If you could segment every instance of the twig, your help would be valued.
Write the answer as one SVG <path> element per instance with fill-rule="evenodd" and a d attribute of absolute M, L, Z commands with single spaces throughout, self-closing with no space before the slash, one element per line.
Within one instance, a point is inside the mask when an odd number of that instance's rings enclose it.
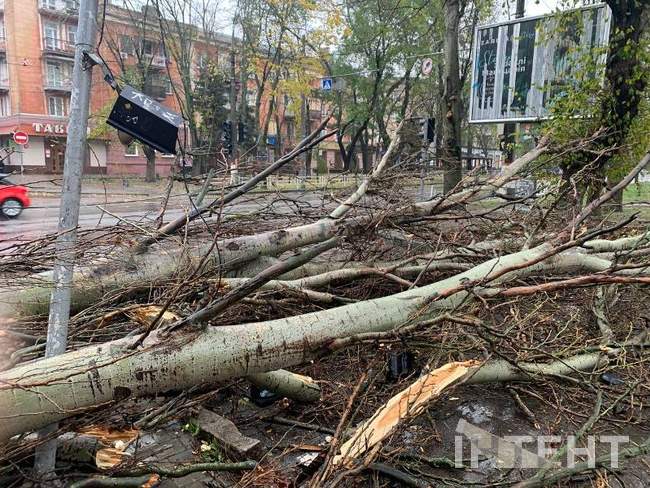
<path fill-rule="evenodd" d="M 315 246 L 300 254 L 275 264 L 259 273 L 254 277 L 229 292 L 220 299 L 213 302 L 207 306 L 185 318 L 167 327 L 163 331 L 164 335 L 185 325 L 196 325 L 203 324 L 246 296 L 272 279 L 298 267 L 310 261 L 315 257 L 332 248 L 338 245 L 340 241 L 340 237 L 334 237 Z"/>

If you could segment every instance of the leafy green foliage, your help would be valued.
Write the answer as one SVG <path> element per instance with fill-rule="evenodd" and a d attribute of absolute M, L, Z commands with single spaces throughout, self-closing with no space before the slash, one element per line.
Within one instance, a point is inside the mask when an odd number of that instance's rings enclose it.
<path fill-rule="evenodd" d="M 223 123 L 228 119 L 228 111 L 227 107 L 228 99 L 229 81 L 224 73 L 219 69 L 215 63 L 209 62 L 199 69 L 199 76 L 195 83 L 194 100 L 197 117 L 197 130 L 199 137 L 199 145 L 207 154 L 213 151 L 220 145 L 223 134 Z"/>

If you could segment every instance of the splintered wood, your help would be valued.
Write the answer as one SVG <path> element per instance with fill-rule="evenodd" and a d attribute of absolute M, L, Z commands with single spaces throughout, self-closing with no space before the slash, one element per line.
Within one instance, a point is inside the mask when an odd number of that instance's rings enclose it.
<path fill-rule="evenodd" d="M 98 328 L 102 328 L 117 318 L 124 316 L 143 326 L 148 326 L 159 314 L 162 309 L 160 305 L 131 305 L 126 307 L 111 311 L 105 314 L 101 319 Z M 180 316 L 170 310 L 165 310 L 160 318 L 159 325 L 167 325 L 179 320 Z"/>
<path fill-rule="evenodd" d="M 420 414 L 431 401 L 439 396 L 443 390 L 465 376 L 469 370 L 480 363 L 474 361 L 448 363 L 426 375 L 421 377 L 407 388 L 394 396 L 369 419 L 360 425 L 350 439 L 341 446 L 340 454 L 334 457 L 333 464 L 347 463 L 353 458 L 357 458 L 390 435 L 398 424 L 405 419 L 414 417 Z"/>
<path fill-rule="evenodd" d="M 125 451 L 129 444 L 133 442 L 139 435 L 139 431 L 135 429 L 116 430 L 101 426 L 89 426 L 79 431 L 79 434 L 96 438 L 104 447 L 96 452 L 95 459 L 97 467 L 101 469 L 110 469 L 120 464 L 124 459 L 126 455 Z"/>

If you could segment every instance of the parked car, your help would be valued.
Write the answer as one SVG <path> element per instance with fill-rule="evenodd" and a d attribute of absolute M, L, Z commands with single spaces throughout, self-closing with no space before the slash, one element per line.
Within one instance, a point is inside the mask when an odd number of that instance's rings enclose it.
<path fill-rule="evenodd" d="M 15 218 L 19 216 L 23 209 L 31 205 L 31 201 L 28 195 L 29 189 L 24 186 L 13 184 L 8 178 L 9 174 L 0 174 L 0 213 L 7 218 Z"/>

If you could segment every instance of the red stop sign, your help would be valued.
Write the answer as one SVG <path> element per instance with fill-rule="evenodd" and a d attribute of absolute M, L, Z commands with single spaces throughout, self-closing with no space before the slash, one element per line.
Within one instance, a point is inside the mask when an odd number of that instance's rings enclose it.
<path fill-rule="evenodd" d="M 28 135 L 24 132 L 20 131 L 18 131 L 14 133 L 13 138 L 14 142 L 19 145 L 24 145 L 28 143 L 29 139 Z"/>

